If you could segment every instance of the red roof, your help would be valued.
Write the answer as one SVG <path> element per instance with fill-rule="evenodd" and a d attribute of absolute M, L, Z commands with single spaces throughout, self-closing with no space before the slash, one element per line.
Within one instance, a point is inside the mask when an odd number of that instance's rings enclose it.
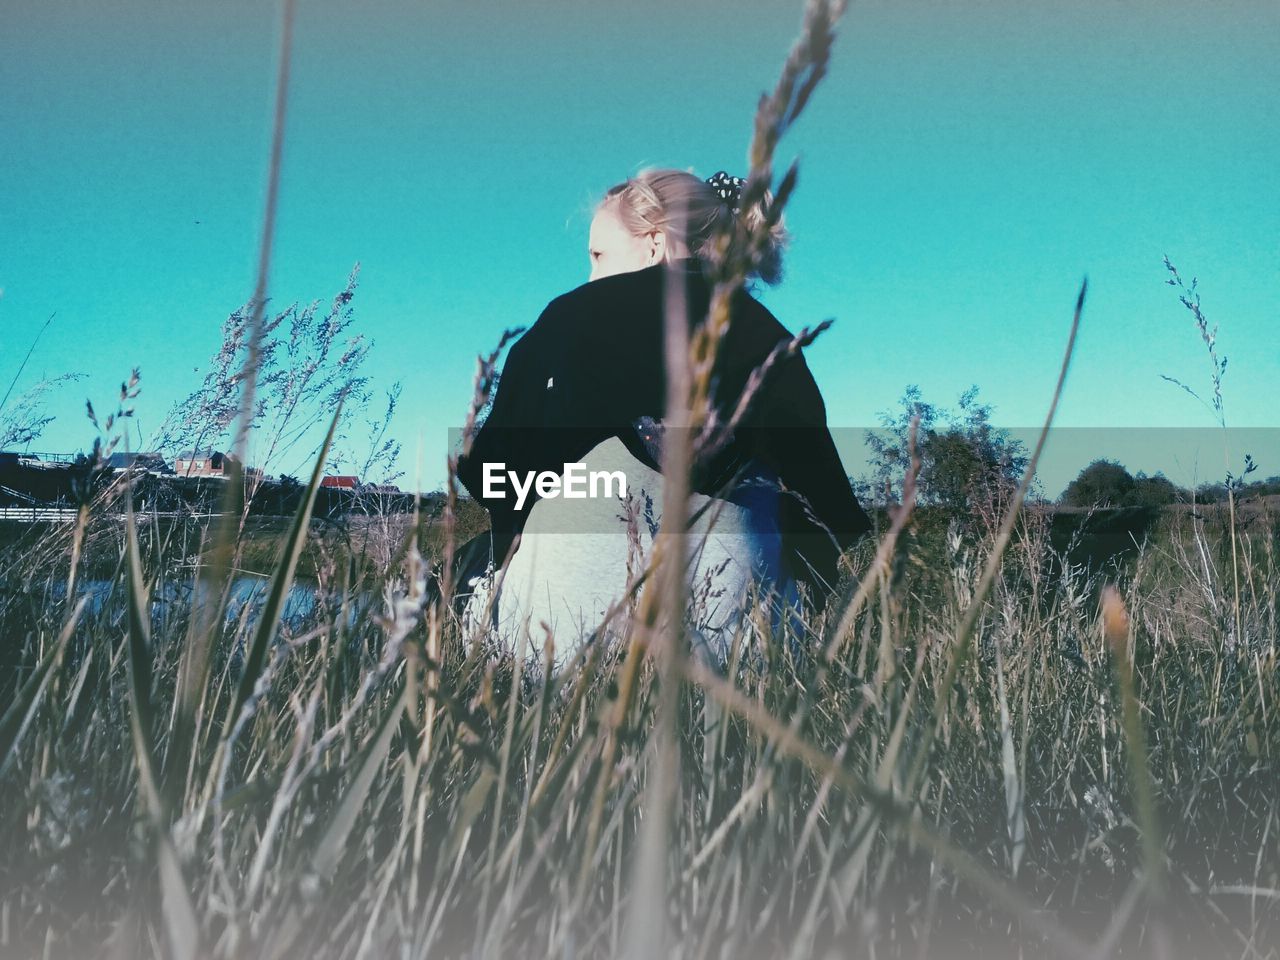
<path fill-rule="evenodd" d="M 351 475 L 337 475 L 335 476 L 325 476 L 320 483 L 322 487 L 346 489 L 356 489 L 359 485 L 358 477 Z"/>

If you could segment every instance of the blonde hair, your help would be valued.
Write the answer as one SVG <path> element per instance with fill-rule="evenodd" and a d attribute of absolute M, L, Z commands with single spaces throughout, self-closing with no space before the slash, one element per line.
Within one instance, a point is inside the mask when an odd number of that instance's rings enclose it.
<path fill-rule="evenodd" d="M 674 169 L 649 168 L 610 188 L 598 204 L 597 210 L 611 209 L 631 234 L 638 237 L 661 230 L 668 238 L 666 259 L 672 259 L 674 242 L 683 243 L 692 255 L 712 263 L 719 257 L 717 238 L 729 233 L 733 228 L 735 215 L 730 204 L 721 199 L 712 185 L 692 173 Z M 764 283 L 775 286 L 782 279 L 782 255 L 790 239 L 784 224 L 781 220 L 771 230 L 754 273 Z M 758 205 L 737 214 L 747 217 L 753 226 L 763 218 L 763 212 Z M 678 211 L 684 211 L 684 224 L 677 223 Z M 766 194 L 766 204 L 773 199 Z"/>

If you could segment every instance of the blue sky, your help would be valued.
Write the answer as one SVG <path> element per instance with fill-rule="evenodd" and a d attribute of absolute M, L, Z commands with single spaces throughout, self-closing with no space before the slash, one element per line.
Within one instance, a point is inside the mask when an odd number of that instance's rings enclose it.
<path fill-rule="evenodd" d="M 914 382 L 930 401 L 950 403 L 972 382 L 1007 427 L 1039 424 L 1048 402 L 1081 276 L 1090 276 L 1090 299 L 1058 423 L 1078 428 L 1211 426 L 1211 416 L 1160 374 L 1207 389 L 1208 363 L 1193 324 L 1164 280 L 1163 254 L 1196 277 L 1229 365 L 1224 387 L 1228 421 L 1238 427 L 1278 427 L 1280 239 L 1280 4 L 1246 2 L 974 2 L 854 2 L 842 24 L 830 76 L 779 154 L 801 157 L 801 185 L 788 214 L 794 238 L 786 282 L 763 299 L 792 330 L 833 316 L 837 323 L 808 353 L 835 428 L 867 427 Z M 405 383 L 394 432 L 404 443 L 407 486 L 440 484 L 448 433 L 464 416 L 476 353 L 489 350 L 504 327 L 529 324 L 549 299 L 584 281 L 591 201 L 610 184 L 647 164 L 742 173 L 756 98 L 774 80 L 799 23 L 800 3 L 437 2 L 300 0 L 272 294 L 276 304 L 331 298 L 360 261 L 356 327 L 376 341 L 368 364 L 378 386 Z M 273 3 L 126 1 L 109 5 L 51 0 L 8 10 L 0 37 L 0 386 L 6 386 L 37 330 L 57 312 L 19 386 L 68 370 L 89 375 L 57 392 L 42 449 L 76 450 L 92 442 L 83 400 L 105 406 L 133 365 L 143 371 L 137 418 L 144 433 L 198 380 L 227 314 L 252 294 L 279 14 Z M 1173 477 L 1197 452 L 1136 449 L 1124 432 L 1098 430 L 1098 452 Z M 1251 449 L 1264 475 L 1280 473 L 1280 447 L 1262 430 Z M 1084 463 L 1065 447 L 1044 478 L 1056 490 Z"/>

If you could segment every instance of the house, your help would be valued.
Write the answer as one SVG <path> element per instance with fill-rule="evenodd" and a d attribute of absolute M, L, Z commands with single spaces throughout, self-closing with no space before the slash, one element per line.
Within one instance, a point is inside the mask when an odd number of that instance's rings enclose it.
<path fill-rule="evenodd" d="M 179 477 L 218 478 L 226 478 L 235 459 L 232 455 L 217 451 L 205 449 L 183 451 L 176 457 L 174 470 Z"/>
<path fill-rule="evenodd" d="M 106 466 L 117 474 L 129 471 L 152 474 L 170 474 L 174 472 L 168 465 L 166 458 L 160 453 L 145 453 L 117 452 L 111 454 L 106 461 Z"/>
<path fill-rule="evenodd" d="M 335 489 L 356 490 L 361 486 L 358 477 L 351 475 L 334 475 L 322 477 L 321 487 Z"/>

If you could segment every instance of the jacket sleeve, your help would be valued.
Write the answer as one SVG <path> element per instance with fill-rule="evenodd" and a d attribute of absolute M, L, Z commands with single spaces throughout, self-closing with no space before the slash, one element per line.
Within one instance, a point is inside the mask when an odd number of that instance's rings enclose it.
<path fill-rule="evenodd" d="M 523 473 L 531 469 L 537 454 L 533 436 L 542 419 L 542 398 L 537 389 L 540 363 L 538 345 L 540 335 L 532 328 L 511 346 L 502 370 L 490 411 L 474 437 L 468 454 L 460 458 L 457 468 L 458 479 L 467 492 L 490 512 L 494 557 L 499 563 L 504 560 L 524 521 L 523 513 L 518 511 L 506 485 L 497 487 L 497 496 L 485 496 L 485 464 L 505 475 L 508 470 Z"/>
<path fill-rule="evenodd" d="M 533 489 L 519 511 L 508 475 L 563 471 L 565 464 L 580 459 L 607 428 L 596 422 L 610 405 L 608 399 L 623 387 L 619 378 L 602 379 L 597 367 L 566 355 L 578 338 L 571 331 L 589 317 L 591 305 L 581 288 L 552 301 L 529 330 L 512 345 L 501 373 L 490 412 L 473 439 L 470 451 L 458 464 L 458 478 L 467 491 L 489 511 L 494 538 L 494 558 L 503 562 L 538 497 Z M 500 474 L 505 482 L 494 485 L 495 496 L 485 495 L 485 468 Z"/>
<path fill-rule="evenodd" d="M 782 527 L 791 546 L 793 574 L 809 582 L 819 594 L 825 594 L 839 579 L 838 563 L 841 552 L 856 543 L 873 525 L 854 494 L 826 420 L 825 403 L 802 355 L 786 360 L 762 401 L 762 415 L 754 421 L 754 428 L 766 433 L 754 442 L 770 451 L 780 478 L 788 492 L 780 506 Z"/>

